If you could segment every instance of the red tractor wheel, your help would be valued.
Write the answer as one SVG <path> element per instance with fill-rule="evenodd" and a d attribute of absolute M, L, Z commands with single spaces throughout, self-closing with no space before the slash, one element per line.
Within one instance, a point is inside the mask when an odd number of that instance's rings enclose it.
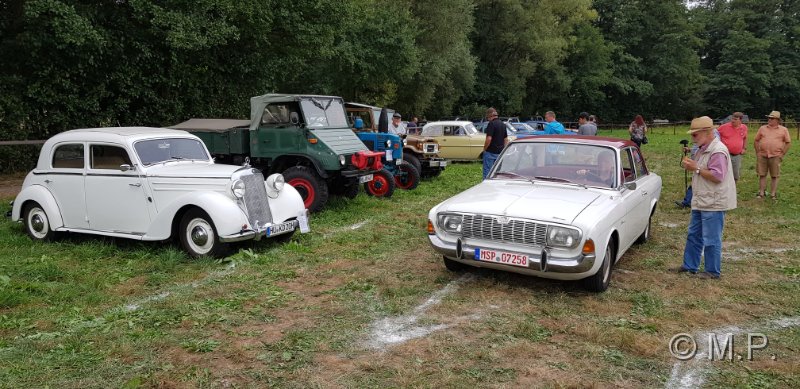
<path fill-rule="evenodd" d="M 364 184 L 365 191 L 368 195 L 378 197 L 384 197 L 388 198 L 391 197 L 395 189 L 395 183 L 393 175 L 385 169 L 383 169 L 374 174 L 373 180 Z"/>
<path fill-rule="evenodd" d="M 406 162 L 402 162 L 398 167 L 400 173 L 394 177 L 397 188 L 398 187 L 405 190 L 411 190 L 415 189 L 418 185 L 420 181 L 420 172 L 411 164 Z"/>
<path fill-rule="evenodd" d="M 317 212 L 323 208 L 328 199 L 328 189 L 326 184 L 314 171 L 307 167 L 301 166 L 294 166 L 286 170 L 282 173 L 287 183 L 295 188 L 301 196 L 304 202 L 304 206 L 311 212 Z"/>

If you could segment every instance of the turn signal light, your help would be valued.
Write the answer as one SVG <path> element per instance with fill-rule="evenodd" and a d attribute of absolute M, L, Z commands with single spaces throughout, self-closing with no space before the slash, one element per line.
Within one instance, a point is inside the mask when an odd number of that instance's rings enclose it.
<path fill-rule="evenodd" d="M 582 250 L 582 254 L 586 255 L 590 254 L 594 254 L 595 250 L 595 245 L 592 239 L 587 239 L 583 246 Z"/>
<path fill-rule="evenodd" d="M 435 233 L 435 231 L 432 222 L 429 220 L 428 219 L 427 230 L 428 234 L 430 235 L 434 235 Z"/>
<path fill-rule="evenodd" d="M 399 143 L 394 143 L 394 149 L 399 149 Z"/>
<path fill-rule="evenodd" d="M 314 144 L 316 144 L 318 141 L 318 139 L 314 138 L 308 138 L 309 143 Z"/>

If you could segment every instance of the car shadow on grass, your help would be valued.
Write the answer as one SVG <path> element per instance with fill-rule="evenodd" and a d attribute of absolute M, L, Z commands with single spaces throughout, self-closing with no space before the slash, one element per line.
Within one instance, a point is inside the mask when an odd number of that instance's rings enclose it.
<path fill-rule="evenodd" d="M 507 272 L 490 268 L 468 267 L 458 272 L 458 274 L 463 274 L 465 273 L 475 275 L 475 282 L 490 282 L 494 284 L 501 284 L 511 288 L 524 288 L 531 292 L 544 293 L 562 293 L 586 295 L 593 295 L 593 293 L 586 290 L 582 284 L 582 280 L 570 281 L 556 280 Z"/>

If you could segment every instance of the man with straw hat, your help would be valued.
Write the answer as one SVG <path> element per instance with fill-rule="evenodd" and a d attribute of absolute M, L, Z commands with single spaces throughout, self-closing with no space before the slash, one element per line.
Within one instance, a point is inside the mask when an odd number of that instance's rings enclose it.
<path fill-rule="evenodd" d="M 683 168 L 693 174 L 692 179 L 693 196 L 691 203 L 691 216 L 682 266 L 672 270 L 682 273 L 697 273 L 703 255 L 705 263 L 705 270 L 699 277 L 706 279 L 719 279 L 721 270 L 721 258 L 722 236 L 726 211 L 737 208 L 736 186 L 733 178 L 731 159 L 727 148 L 714 134 L 713 121 L 709 116 L 692 119 L 689 133 L 699 148 L 693 159 L 686 157 L 682 160 Z"/>
<path fill-rule="evenodd" d="M 781 162 L 788 151 L 791 142 L 789 133 L 787 128 L 781 125 L 780 111 L 773 111 L 767 116 L 768 120 L 768 124 L 760 127 L 755 137 L 754 145 L 757 156 L 757 173 L 759 177 L 759 191 L 757 197 L 760 199 L 766 196 L 765 190 L 766 186 L 766 175 L 768 170 L 771 177 L 771 195 L 773 200 L 777 200 L 777 188 L 780 172 Z"/>

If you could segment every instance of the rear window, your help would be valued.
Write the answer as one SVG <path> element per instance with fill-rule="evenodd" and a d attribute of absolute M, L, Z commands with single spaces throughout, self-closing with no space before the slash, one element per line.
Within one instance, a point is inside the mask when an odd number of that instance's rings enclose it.
<path fill-rule="evenodd" d="M 53 168 L 73 168 L 82 169 L 84 166 L 84 146 L 81 144 L 65 144 L 57 146 L 53 154 L 52 165 Z"/>

